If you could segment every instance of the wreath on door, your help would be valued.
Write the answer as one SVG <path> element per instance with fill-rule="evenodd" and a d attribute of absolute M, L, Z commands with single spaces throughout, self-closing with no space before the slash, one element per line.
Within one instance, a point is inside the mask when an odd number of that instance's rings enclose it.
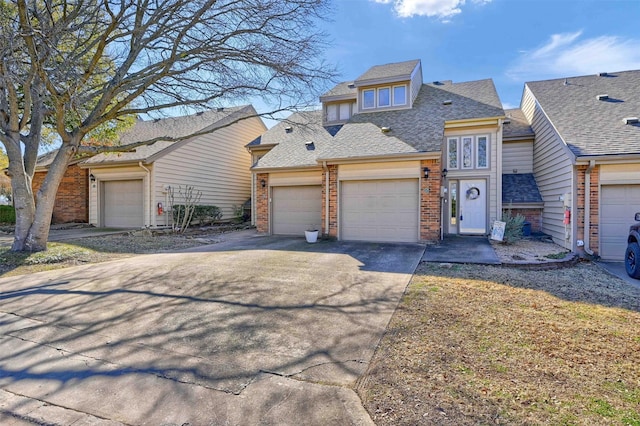
<path fill-rule="evenodd" d="M 470 187 L 466 192 L 466 198 L 472 200 L 479 198 L 480 194 L 480 190 L 476 187 Z"/>

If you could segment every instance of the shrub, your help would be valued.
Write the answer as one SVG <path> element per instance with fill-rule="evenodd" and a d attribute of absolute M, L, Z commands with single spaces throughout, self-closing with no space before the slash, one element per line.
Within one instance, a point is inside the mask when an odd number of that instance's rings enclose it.
<path fill-rule="evenodd" d="M 511 244 L 523 238 L 523 224 L 525 220 L 524 216 L 520 214 L 513 215 L 509 209 L 508 211 L 504 212 L 502 217 L 502 221 L 506 223 L 504 236 L 503 239 L 503 243 L 507 244 Z"/>
<path fill-rule="evenodd" d="M 15 212 L 15 208 L 13 206 L 5 205 L 0 205 L 0 223 L 11 224 L 15 224 L 16 220 Z"/>
<path fill-rule="evenodd" d="M 193 207 L 194 210 L 189 225 L 198 224 L 202 225 L 211 223 L 222 218 L 222 213 L 219 207 L 211 205 L 197 205 Z M 173 205 L 172 212 L 174 222 L 185 216 L 185 205 Z"/>

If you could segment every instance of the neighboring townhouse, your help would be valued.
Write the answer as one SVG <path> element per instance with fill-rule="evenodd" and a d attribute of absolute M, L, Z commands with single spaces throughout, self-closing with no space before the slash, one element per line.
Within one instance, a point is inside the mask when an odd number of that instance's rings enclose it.
<path fill-rule="evenodd" d="M 57 191 L 51 220 L 52 224 L 69 223 L 87 223 L 89 215 L 88 192 L 89 194 L 89 174 L 87 170 L 80 168 L 78 163 L 87 157 L 79 157 L 72 160 L 66 170 Z M 56 150 L 39 156 L 37 162 L 32 184 L 33 191 L 36 195 L 45 178 L 49 167 L 58 151 Z"/>
<path fill-rule="evenodd" d="M 341 83 L 321 97 L 322 110 L 295 114 L 246 146 L 253 153 L 255 224 L 260 232 L 287 235 L 302 235 L 305 229 L 320 229 L 322 234 L 342 240 L 409 242 L 437 240 L 444 234 L 486 235 L 492 223 L 501 217 L 503 208 L 502 184 L 503 176 L 502 134 L 505 115 L 493 83 L 490 79 L 461 83 L 441 80 L 423 85 L 421 61 L 413 61 L 375 66 L 353 81 Z"/>
<path fill-rule="evenodd" d="M 171 188 L 175 192 L 175 204 L 183 204 L 184 200 L 179 197 L 177 189 L 192 186 L 203 195 L 198 204 L 219 206 L 225 219 L 233 217 L 235 206 L 241 206 L 250 198 L 251 190 L 251 157 L 244 146 L 267 129 L 252 106 L 222 108 L 186 116 L 136 122 L 121 138 L 122 145 L 144 141 L 157 140 L 152 144 L 140 146 L 131 152 L 113 152 L 100 154 L 81 162 L 78 166 L 88 173 L 89 223 L 99 226 L 114 227 L 163 227 L 171 224 L 169 208 Z M 187 138 L 171 143 L 166 138 Z M 198 136 L 187 137 L 197 133 L 205 133 Z"/>
<path fill-rule="evenodd" d="M 627 234 L 635 213 L 640 211 L 640 80 L 640 71 L 626 71 L 525 83 L 521 108 L 535 135 L 533 154 L 533 172 L 544 203 L 542 231 L 552 236 L 556 243 L 570 250 L 582 250 L 589 254 L 595 253 L 604 259 L 623 260 Z"/>

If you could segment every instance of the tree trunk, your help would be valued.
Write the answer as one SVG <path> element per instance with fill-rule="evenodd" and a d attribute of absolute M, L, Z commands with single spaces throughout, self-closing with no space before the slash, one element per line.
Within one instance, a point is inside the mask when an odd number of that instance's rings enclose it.
<path fill-rule="evenodd" d="M 31 186 L 32 178 L 25 173 L 12 177 L 12 186 L 15 194 L 16 218 L 16 224 L 14 240 L 11 250 L 33 252 L 46 250 L 53 209 L 58 188 L 66 170 L 69 162 L 75 152 L 75 148 L 71 146 L 64 146 L 59 149 L 57 154 L 50 166 L 46 176 L 34 199 Z"/>

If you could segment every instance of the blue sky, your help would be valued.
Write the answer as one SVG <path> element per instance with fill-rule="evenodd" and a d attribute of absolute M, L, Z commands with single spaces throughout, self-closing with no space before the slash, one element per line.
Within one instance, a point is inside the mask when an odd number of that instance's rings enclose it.
<path fill-rule="evenodd" d="M 640 0 L 357 0 L 335 0 L 332 21 L 322 25 L 332 41 L 325 58 L 337 66 L 343 80 L 354 79 L 373 65 L 416 59 L 422 59 L 424 81 L 451 80 L 458 82 L 492 78 L 505 108 L 518 107 L 525 81 L 531 81 L 596 73 L 640 69 Z"/>

